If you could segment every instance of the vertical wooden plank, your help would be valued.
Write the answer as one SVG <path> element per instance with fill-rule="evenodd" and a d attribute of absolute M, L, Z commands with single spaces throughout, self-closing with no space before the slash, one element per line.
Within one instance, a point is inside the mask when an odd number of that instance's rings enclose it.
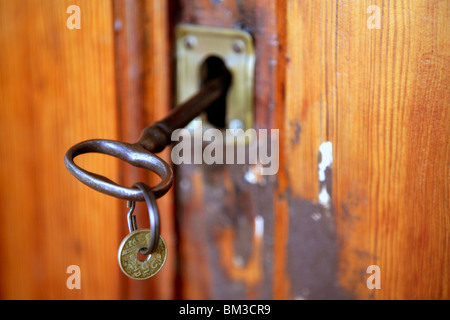
<path fill-rule="evenodd" d="M 447 84 L 448 37 L 446 25 L 448 5 L 443 2 L 345 1 L 279 1 L 274 3 L 199 1 L 180 2 L 180 22 L 223 27 L 242 28 L 251 32 L 255 38 L 257 59 L 255 96 L 256 128 L 280 128 L 280 170 L 275 180 L 269 179 L 252 183 L 241 176 L 250 168 L 183 166 L 179 168 L 177 187 L 181 194 L 177 198 L 182 297 L 208 298 L 213 297 L 262 297 L 310 299 L 319 298 L 448 298 L 448 170 L 448 148 L 442 147 L 448 139 L 448 114 L 445 104 L 448 100 Z M 366 286 L 366 268 L 373 264 L 380 265 L 386 289 L 371 292 Z M 371 4 L 381 7 L 382 26 L 380 30 L 367 28 L 368 8 Z M 264 225 L 262 261 L 255 249 L 254 227 L 261 217 Z M 319 151 L 325 144 L 332 147 L 333 162 L 322 169 L 323 178 L 318 174 L 325 155 Z M 256 274 L 262 269 L 262 276 L 255 280 L 246 275 L 250 268 Z M 190 254 L 191 244 L 196 244 L 196 254 Z M 244 207 L 237 199 L 246 199 Z M 418 282 L 418 291 L 412 288 Z"/>
<path fill-rule="evenodd" d="M 274 113 L 276 119 L 275 128 L 280 128 L 280 170 L 274 195 L 275 236 L 274 277 L 274 298 L 283 299 L 340 299 L 349 297 L 339 284 L 338 277 L 338 247 L 334 209 L 329 197 L 332 193 L 330 167 L 323 168 L 325 179 L 318 176 L 321 159 L 320 146 L 329 140 L 328 117 L 329 106 L 333 103 L 325 93 L 331 86 L 327 73 L 328 61 L 333 58 L 331 49 L 334 45 L 332 38 L 336 18 L 333 14 L 335 3 L 331 1 L 318 2 L 310 1 L 280 1 L 277 6 L 278 16 L 278 38 L 280 42 L 280 51 L 278 60 L 277 103 Z"/>
<path fill-rule="evenodd" d="M 206 166 L 182 165 L 177 168 L 177 217 L 179 234 L 181 298 L 214 298 L 218 299 L 227 298 L 237 299 L 242 298 L 266 299 L 274 297 L 283 298 L 288 280 L 286 276 L 288 251 L 286 234 L 289 227 L 289 210 L 282 193 L 276 187 L 276 177 L 260 177 L 253 180 L 245 177 L 253 174 L 254 168 L 243 165 Z M 276 112 L 283 112 L 282 100 L 284 95 L 281 69 L 277 64 L 283 64 L 280 60 L 284 36 L 279 31 L 283 27 L 285 10 L 279 9 L 285 2 L 261 1 L 180 1 L 180 15 L 176 22 L 216 27 L 243 29 L 251 33 L 255 41 L 256 60 L 255 77 L 255 128 L 279 128 L 279 120 Z M 290 188 L 285 177 L 285 188 Z"/>
<path fill-rule="evenodd" d="M 170 78 L 169 57 L 168 22 L 168 2 L 144 0 L 132 1 L 115 0 L 114 5 L 116 40 L 116 58 L 119 123 L 120 139 L 124 141 L 134 142 L 138 140 L 142 129 L 165 116 L 170 108 L 169 89 Z M 132 299 L 169 299 L 175 296 L 175 271 L 176 253 L 173 235 L 174 233 L 173 196 L 171 192 L 157 201 L 162 227 L 161 234 L 166 242 L 169 254 L 164 267 L 155 277 L 145 281 L 135 281 L 126 277 L 121 277 L 123 286 L 122 297 Z M 122 163 L 121 168 L 121 183 L 130 186 L 137 182 L 142 181 L 152 186 L 157 184 L 159 178 L 145 170 L 135 168 Z M 137 205 L 135 214 L 138 219 L 138 227 L 142 228 L 149 225 L 147 209 L 143 202 Z M 123 225 L 121 232 L 123 237 L 128 231 L 126 224 L 126 219 L 122 219 Z M 167 150 L 162 156 L 165 160 L 170 162 L 169 154 Z"/>
<path fill-rule="evenodd" d="M 302 207 L 312 204 L 316 210 L 324 207 L 319 196 L 321 185 L 317 175 L 319 145 L 331 141 L 333 152 L 333 163 L 327 170 L 325 185 L 330 197 L 329 208 L 314 217 L 320 222 L 327 215 L 336 220 L 336 229 L 339 248 L 338 262 L 340 283 L 350 297 L 388 299 L 448 299 L 449 293 L 448 269 L 449 263 L 448 157 L 448 148 L 445 142 L 449 139 L 448 114 L 448 67 L 449 51 L 447 22 L 449 14 L 449 4 L 438 1 L 329 1 L 318 3 L 311 1 L 287 1 L 287 28 L 286 107 L 284 125 L 288 132 L 284 139 L 284 149 L 294 156 L 283 163 L 292 192 L 291 205 L 300 199 L 309 200 Z M 382 290 L 369 290 L 366 285 L 367 275 L 366 270 L 369 265 L 379 265 L 381 269 Z M 367 22 L 373 13 L 366 12 L 371 4 L 381 8 L 381 29 L 368 29 Z M 292 278 L 292 294 L 304 298 L 297 290 L 304 285 Z"/>
<path fill-rule="evenodd" d="M 279 154 L 280 169 L 276 176 L 248 179 L 255 168 L 244 166 L 221 166 L 213 168 L 206 166 L 180 166 L 177 175 L 180 192 L 188 192 L 191 196 L 180 194 L 177 198 L 177 209 L 180 233 L 181 269 L 181 285 L 186 287 L 186 298 L 192 297 L 189 279 L 200 279 L 205 281 L 197 297 L 230 298 L 273 298 L 277 299 L 340 298 L 344 296 L 337 280 L 337 244 L 332 206 L 318 204 L 319 185 L 317 156 L 321 140 L 327 138 L 325 96 L 321 87 L 314 87 L 315 82 L 325 81 L 325 72 L 317 73 L 314 67 L 323 63 L 323 52 L 328 52 L 316 38 L 317 30 L 324 34 L 333 24 L 333 18 L 324 26 L 313 23 L 322 9 L 333 6 L 329 2 L 318 5 L 309 2 L 281 1 L 274 2 L 238 1 L 219 2 L 201 1 L 181 2 L 181 22 L 212 26 L 239 28 L 249 31 L 255 39 L 256 50 L 255 99 L 255 128 L 280 129 Z M 196 201 L 194 208 L 190 200 L 193 196 L 196 200 L 198 187 L 193 187 L 192 177 L 203 176 L 203 201 Z M 190 246 L 184 242 L 195 243 L 200 252 L 195 258 L 183 253 Z M 196 273 L 200 265 L 204 268 L 202 274 Z M 255 232 L 260 227 L 263 233 Z"/>
<path fill-rule="evenodd" d="M 180 298 L 198 300 L 209 299 L 213 296 L 211 280 L 211 273 L 210 260 L 211 258 L 207 244 L 209 232 L 208 226 L 205 220 L 206 216 L 204 205 L 205 192 L 202 173 L 197 170 L 184 166 L 177 169 L 177 178 L 178 182 L 177 187 L 177 200 L 178 226 L 179 230 L 178 235 L 178 248 L 180 263 L 180 279 L 178 279 L 179 290 L 178 294 Z M 182 213 L 180 214 L 180 206 L 182 204 Z"/>
<path fill-rule="evenodd" d="M 287 109 L 285 104 L 288 98 L 287 94 L 287 82 L 285 81 L 287 72 L 287 67 L 290 58 L 286 55 L 288 46 L 287 25 L 287 20 L 288 9 L 287 2 L 283 0 L 277 2 L 277 25 L 279 53 L 278 52 L 277 67 L 276 90 L 275 95 L 276 103 L 274 107 L 275 122 L 271 125 L 280 130 L 279 153 L 279 160 L 280 166 L 277 178 L 278 179 L 275 191 L 273 194 L 274 199 L 273 216 L 274 214 L 273 229 L 275 242 L 274 247 L 273 266 L 272 295 L 274 299 L 289 299 L 291 292 L 291 281 L 287 271 L 287 264 L 289 233 L 289 203 L 287 195 L 291 186 L 290 174 L 286 165 L 289 158 L 288 154 L 292 152 L 287 145 L 284 137 L 288 136 L 291 131 L 286 125 L 287 114 Z"/>
<path fill-rule="evenodd" d="M 110 299 L 119 297 L 118 269 L 116 260 L 118 220 L 117 201 L 112 198 L 98 194 L 75 180 L 64 167 L 63 156 L 70 146 L 80 141 L 94 137 L 117 138 L 117 116 L 115 106 L 114 56 L 111 0 L 93 1 L 84 0 L 70 1 L 25 1 L 1 1 L 0 6 L 0 106 L 0 151 L 2 158 L 0 165 L 0 258 L 1 262 L 0 293 L 3 299 Z M 100 157 L 81 158 L 79 164 L 116 180 L 118 171 L 117 162 Z M 68 5 L 77 4 L 81 10 L 81 30 L 69 30 L 66 25 Z M 81 290 L 69 290 L 66 286 L 68 265 L 78 265 L 81 269 Z"/>
<path fill-rule="evenodd" d="M 145 30 L 146 34 L 145 67 L 145 107 L 144 105 L 145 118 L 149 121 L 147 125 L 164 117 L 168 114 L 172 106 L 172 84 L 170 22 L 169 1 L 165 0 L 147 0 L 145 10 Z M 176 282 L 176 268 L 178 259 L 176 246 L 174 194 L 174 187 L 164 196 L 158 200 L 158 207 L 160 212 L 161 224 L 161 234 L 165 239 L 169 255 L 163 269 L 155 280 L 155 298 L 162 299 L 174 299 L 177 293 Z M 168 146 L 159 156 L 171 164 L 170 149 Z M 155 175 L 150 176 L 151 185 L 156 185 L 160 179 Z"/>
<path fill-rule="evenodd" d="M 120 120 L 118 124 L 120 141 L 136 142 L 139 137 L 140 131 L 145 127 L 144 106 L 144 59 L 144 42 L 145 38 L 144 27 L 144 1 L 128 1 L 117 0 L 113 1 L 114 9 L 114 16 L 116 71 L 117 103 L 117 108 Z M 152 287 L 135 281 L 121 274 L 121 299 L 142 299 L 152 293 Z M 148 175 L 144 170 L 140 170 L 125 163 L 120 163 L 121 185 L 131 186 L 137 182 L 148 182 Z M 135 214 L 138 220 L 138 226 L 141 228 L 149 223 L 145 221 L 146 213 L 145 204 L 136 205 Z M 126 201 L 121 201 L 123 209 L 123 217 L 121 221 L 120 233 L 123 238 L 129 232 L 126 221 Z"/>
<path fill-rule="evenodd" d="M 449 227 L 450 219 L 448 207 L 449 117 L 448 106 L 450 97 L 446 85 L 449 80 L 449 35 L 448 30 L 449 4 L 441 1 L 368 1 L 359 3 L 337 2 L 337 22 L 335 64 L 331 69 L 334 75 L 335 91 L 328 94 L 335 96 L 329 122 L 331 138 L 337 145 L 333 176 L 333 188 L 341 242 L 341 281 L 360 298 L 397 299 L 449 299 Z M 365 271 L 369 265 L 377 265 L 381 268 L 382 290 L 368 290 L 363 279 L 368 277 Z M 382 14 L 381 30 L 371 30 L 366 27 L 367 16 L 366 9 L 371 3 L 380 7 Z"/>

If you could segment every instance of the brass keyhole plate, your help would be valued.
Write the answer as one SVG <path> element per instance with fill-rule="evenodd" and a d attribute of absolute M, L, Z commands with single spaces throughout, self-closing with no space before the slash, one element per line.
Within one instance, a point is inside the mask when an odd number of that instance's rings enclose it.
<path fill-rule="evenodd" d="M 241 30 L 200 26 L 194 25 L 182 24 L 177 26 L 175 30 L 176 40 L 175 46 L 176 52 L 176 103 L 181 104 L 198 91 L 201 85 L 201 67 L 206 59 L 212 56 L 222 59 L 232 76 L 232 83 L 227 96 L 225 125 L 227 129 L 245 129 L 253 128 L 254 115 L 253 106 L 253 99 L 255 58 L 253 40 L 249 33 Z M 202 121 L 206 122 L 206 117 L 201 117 Z"/>

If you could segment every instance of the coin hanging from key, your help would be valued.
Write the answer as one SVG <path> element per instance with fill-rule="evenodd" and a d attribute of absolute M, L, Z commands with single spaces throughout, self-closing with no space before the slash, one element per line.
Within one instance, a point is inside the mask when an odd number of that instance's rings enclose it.
<path fill-rule="evenodd" d="M 159 216 L 155 198 L 150 188 L 145 183 L 137 183 L 132 187 L 138 187 L 143 193 L 148 209 L 150 221 L 150 229 L 138 229 L 135 216 L 133 214 L 135 206 L 134 202 L 129 201 L 127 205 L 130 209 L 127 215 L 128 226 L 130 232 L 123 240 L 118 251 L 118 260 L 120 268 L 125 274 L 131 278 L 139 280 L 147 279 L 157 274 L 164 264 L 167 256 L 167 248 L 164 240 L 160 235 Z"/>
<path fill-rule="evenodd" d="M 126 236 L 123 240 L 119 248 L 118 255 L 119 266 L 124 273 L 132 279 L 143 280 L 150 278 L 160 271 L 165 262 L 167 255 L 167 248 L 165 242 L 162 237 L 159 237 L 159 241 L 156 250 L 143 259 L 140 259 L 139 255 L 139 251 L 147 246 L 150 241 L 151 232 L 148 228 L 134 231 Z"/>

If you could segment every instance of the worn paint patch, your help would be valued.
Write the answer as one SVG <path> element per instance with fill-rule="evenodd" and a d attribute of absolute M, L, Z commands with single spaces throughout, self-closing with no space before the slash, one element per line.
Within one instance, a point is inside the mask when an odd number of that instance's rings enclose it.
<path fill-rule="evenodd" d="M 321 182 L 325 182 L 326 177 L 325 172 L 328 167 L 330 167 L 333 161 L 333 147 L 331 142 L 325 142 L 320 145 L 319 150 L 320 161 L 318 166 L 319 180 Z"/>
<path fill-rule="evenodd" d="M 198 244 L 207 248 L 208 262 L 211 272 L 211 297 L 218 299 L 271 299 L 271 279 L 269 275 L 272 251 L 265 249 L 273 242 L 272 227 L 272 202 L 273 186 L 270 179 L 261 181 L 257 168 L 250 169 L 248 165 L 216 165 L 214 166 L 200 166 L 203 173 L 204 195 L 202 207 L 198 210 L 205 210 L 205 230 L 208 241 Z M 190 165 L 181 165 L 185 169 Z M 188 198 L 185 205 L 189 206 Z"/>
<path fill-rule="evenodd" d="M 324 185 L 325 186 L 321 186 L 321 190 L 318 197 L 319 203 L 324 206 L 329 206 L 331 199 L 330 195 L 328 193 L 326 186 Z"/>
<path fill-rule="evenodd" d="M 252 184 L 256 184 L 262 186 L 266 185 L 267 181 L 266 180 L 266 175 L 265 177 L 262 173 L 263 166 L 259 162 L 258 164 L 249 166 L 244 175 L 245 180 L 249 183 Z"/>
<path fill-rule="evenodd" d="M 301 300 L 312 299 L 348 299 L 352 297 L 339 285 L 338 276 L 338 246 L 332 199 L 331 167 L 333 162 L 333 144 L 328 141 L 321 144 L 319 148 L 318 171 L 319 186 L 318 195 L 318 203 L 288 195 L 289 210 L 288 270 L 291 281 L 291 292 L 292 298 Z"/>
<path fill-rule="evenodd" d="M 292 298 L 303 300 L 328 299 L 349 299 L 350 297 L 339 284 L 338 277 L 338 247 L 333 208 L 327 208 L 314 202 L 295 197 L 289 199 L 289 213 L 288 270 L 291 281 L 291 290 Z"/>
<path fill-rule="evenodd" d="M 319 148 L 319 153 L 318 176 L 320 185 L 320 189 L 318 197 L 318 200 L 321 205 L 325 207 L 329 207 L 331 202 L 331 197 L 327 186 L 331 184 L 327 182 L 327 170 L 331 170 L 331 166 L 333 161 L 333 148 L 332 143 L 328 141 L 321 144 Z"/>
<path fill-rule="evenodd" d="M 258 215 L 258 216 L 255 217 L 254 222 L 254 236 L 260 238 L 262 238 L 264 234 L 264 219 L 263 217 Z"/>

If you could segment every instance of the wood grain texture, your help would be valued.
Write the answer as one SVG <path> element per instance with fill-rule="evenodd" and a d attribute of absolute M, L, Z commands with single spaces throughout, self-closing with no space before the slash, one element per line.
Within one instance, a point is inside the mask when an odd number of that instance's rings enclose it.
<path fill-rule="evenodd" d="M 179 22 L 221 27 L 242 29 L 251 33 L 254 38 L 256 57 L 255 80 L 255 129 L 271 128 L 280 130 L 279 152 L 280 166 L 277 176 L 259 177 L 250 182 L 245 176 L 254 174 L 256 168 L 249 166 L 179 166 L 177 174 L 178 184 L 177 207 L 180 235 L 180 266 L 182 297 L 221 298 L 281 299 L 336 298 L 344 297 L 337 282 L 337 249 L 334 222 L 331 209 L 316 204 L 319 187 L 317 175 L 317 159 L 321 129 L 319 121 L 324 115 L 309 106 L 320 92 L 310 89 L 310 77 L 316 77 L 316 70 L 302 71 L 310 66 L 297 55 L 308 50 L 305 46 L 295 47 L 299 40 L 293 28 L 291 6 L 299 3 L 291 1 L 238 1 L 216 2 L 200 1 L 181 1 Z M 191 179 L 202 175 L 203 193 L 201 199 L 192 204 L 189 199 L 198 199 L 197 188 Z M 204 284 L 192 293 L 191 278 Z M 191 243 L 195 243 L 196 255 L 188 254 Z M 325 217 L 316 223 L 312 218 L 313 214 Z M 262 234 L 256 232 L 257 224 L 262 230 Z M 313 41 L 314 35 L 306 40 Z"/>
<path fill-rule="evenodd" d="M 330 119 L 330 139 L 336 141 L 337 147 L 333 186 L 336 191 L 335 206 L 342 232 L 341 271 L 343 283 L 361 298 L 396 299 L 450 299 L 449 269 L 450 265 L 450 220 L 448 180 L 450 118 L 448 110 L 450 95 L 448 90 L 450 50 L 448 20 L 450 16 L 449 3 L 441 1 L 379 1 L 383 14 L 382 29 L 374 32 L 362 26 L 368 15 L 357 15 L 364 9 L 356 5 L 336 6 L 338 21 L 351 21 L 355 27 L 338 33 L 336 41 L 339 51 L 329 69 L 335 69 L 335 102 Z M 382 290 L 369 292 L 358 279 L 358 271 L 362 272 L 371 264 L 380 266 L 382 274 Z"/>
<path fill-rule="evenodd" d="M 172 73 L 171 64 L 171 50 L 169 1 L 165 0 L 147 0 L 145 4 L 145 8 L 144 12 L 146 48 L 144 53 L 146 63 L 144 67 L 146 78 L 145 77 L 144 88 L 145 95 L 144 118 L 148 121 L 146 125 L 150 124 L 165 117 L 171 109 L 173 96 L 171 88 Z M 158 207 L 160 212 L 161 226 L 161 233 L 165 239 L 169 255 L 166 261 L 163 269 L 154 280 L 154 293 L 153 297 L 156 299 L 173 299 L 177 296 L 176 277 L 176 269 L 179 257 L 177 256 L 176 243 L 174 195 L 174 187 L 165 196 L 158 200 Z M 171 164 L 170 149 L 169 145 L 163 152 L 157 155 L 167 162 Z M 150 175 L 150 185 L 156 185 L 161 179 L 155 175 Z"/>
<path fill-rule="evenodd" d="M 246 172 L 256 169 L 248 166 L 198 166 L 182 165 L 177 167 L 177 200 L 176 205 L 179 237 L 180 269 L 179 273 L 180 297 L 187 299 L 263 299 L 272 297 L 272 285 L 278 283 L 278 277 L 283 278 L 283 273 L 274 274 L 272 268 L 282 269 L 285 260 L 280 260 L 282 266 L 278 268 L 272 259 L 281 252 L 267 247 L 270 243 L 280 243 L 274 238 L 273 193 L 273 181 L 262 177 L 254 184 L 247 182 L 244 177 Z M 255 74 L 255 128 L 273 128 L 274 121 L 273 110 L 276 106 L 278 52 L 279 48 L 277 29 L 277 1 L 199 1 L 181 1 L 176 9 L 175 23 L 188 23 L 207 26 L 242 29 L 251 33 L 255 41 L 256 61 Z M 277 221 L 284 217 L 276 217 Z M 282 233 L 275 236 L 283 237 Z"/>
<path fill-rule="evenodd" d="M 171 193 L 158 201 L 162 223 L 162 232 L 170 253 L 163 270 L 152 280 L 137 283 L 126 278 L 117 267 L 116 253 L 120 242 L 127 232 L 125 215 L 127 210 L 124 202 L 105 196 L 82 185 L 68 173 L 63 164 L 63 156 L 70 146 L 85 139 L 102 138 L 136 142 L 143 128 L 167 113 L 171 103 L 169 89 L 170 77 L 168 27 L 168 1 L 162 1 L 36 1 L 15 3 L 1 2 L 1 60 L 1 150 L 3 157 L 1 165 L 2 232 L 0 294 L 1 298 L 50 299 L 80 298 L 97 299 L 169 299 L 175 296 L 175 273 L 176 253 L 173 232 L 173 206 Z M 155 186 L 158 178 L 142 170 L 138 170 L 109 157 L 89 154 L 76 160 L 81 166 L 128 186 L 141 180 Z M 80 265 L 82 275 L 82 290 L 68 290 L 66 268 L 72 264 Z M 70 30 L 66 27 L 67 7 L 76 4 L 81 9 L 81 30 Z M 139 204 L 136 214 L 141 228 L 149 224 L 145 204 Z M 168 151 L 164 156 L 168 160 Z"/>
<path fill-rule="evenodd" d="M 450 8 L 448 1 L 426 0 L 239 1 L 89 0 L 24 0 L 0 2 L 0 177 L 0 298 L 43 299 L 169 299 L 173 298 L 200 299 L 303 299 L 326 298 L 388 299 L 450 299 L 449 127 L 449 28 Z M 280 128 L 280 168 L 277 176 L 246 179 L 257 168 L 246 166 L 178 166 L 176 174 L 176 220 L 171 193 L 159 201 L 163 235 L 170 249 L 167 264 L 158 276 L 139 284 L 124 278 L 117 265 L 116 251 L 125 233 L 125 203 L 95 192 L 77 181 L 65 170 L 62 157 L 70 146 L 84 139 L 103 138 L 135 142 L 143 127 L 165 115 L 171 103 L 171 29 L 178 22 L 247 30 L 254 36 L 256 52 L 255 128 Z M 105 157 L 91 155 L 78 159 L 80 165 L 127 185 L 142 180 L 154 185 L 156 178 Z M 319 148 L 324 141 L 333 143 L 333 162 L 323 183 L 318 178 Z M 82 290 L 68 290 L 66 268 L 73 263 L 82 267 Z M 67 30 L 67 7 L 74 3 L 81 7 L 82 30 Z M 366 285 L 368 265 L 380 265 L 382 290 L 369 290 Z M 377 5 L 381 10 L 381 30 L 367 28 L 368 6 Z M 319 192 L 325 187 L 331 199 L 320 204 Z M 142 225 L 148 224 L 143 206 L 137 214 Z"/>
<path fill-rule="evenodd" d="M 256 297 L 251 294 L 257 288 L 257 298 L 300 299 L 328 298 L 389 299 L 449 299 L 449 240 L 448 175 L 449 105 L 448 82 L 449 36 L 447 24 L 449 9 L 446 1 L 307 1 L 247 2 L 236 1 L 220 2 L 200 1 L 181 1 L 179 21 L 212 26 L 240 28 L 250 31 L 255 39 L 257 59 L 255 97 L 256 128 L 280 128 L 280 169 L 274 184 L 268 180 L 265 186 L 249 186 L 242 181 L 242 168 L 181 168 L 177 187 L 197 200 L 193 204 L 182 193 L 177 198 L 180 233 L 202 250 L 193 257 L 187 255 L 189 244 L 181 244 L 181 284 L 186 286 L 183 297 Z M 264 219 L 263 263 L 256 268 L 250 257 L 257 256 L 250 245 L 253 232 L 251 219 L 259 216 Z M 318 178 L 319 148 L 323 142 L 332 142 L 334 160 L 322 183 Z M 366 268 L 377 264 L 381 267 L 382 290 L 368 290 Z M 366 24 L 371 15 L 367 10 L 371 4 L 381 8 L 381 29 L 369 29 Z M 264 271 L 255 285 L 238 270 L 247 266 Z M 195 275 L 204 284 L 193 291 L 188 279 Z M 325 187 L 331 199 L 325 203 L 320 203 L 319 192 Z M 239 195 L 247 194 L 245 203 L 256 203 L 242 210 Z M 194 266 L 204 265 L 202 278 Z M 221 194 L 223 204 L 217 203 Z M 183 262 L 190 266 L 183 270 Z"/>
<path fill-rule="evenodd" d="M 115 107 L 114 57 L 111 1 L 65 1 L 32 0 L 28 1 L 0 1 L 0 100 L 0 153 L 2 157 L 0 164 L 0 294 L 2 299 L 113 299 L 119 297 L 119 271 L 116 255 L 118 244 L 118 202 L 112 198 L 94 192 L 74 179 L 64 167 L 63 156 L 70 146 L 82 140 L 94 138 L 117 138 L 117 115 Z M 118 179 L 118 164 L 103 157 L 83 157 L 78 161 L 84 167 L 114 179 Z M 70 30 L 66 27 L 67 7 L 75 3 L 81 7 L 81 30 Z M 66 286 L 68 265 L 78 265 L 81 269 L 81 290 L 69 290 Z"/>
<path fill-rule="evenodd" d="M 450 213 L 448 205 L 449 121 L 448 65 L 450 48 L 448 27 L 449 5 L 446 1 L 329 1 L 318 4 L 312 1 L 288 1 L 288 8 L 288 57 L 286 103 L 288 121 L 298 121 L 302 128 L 298 146 L 288 139 L 288 148 L 297 154 L 301 164 L 287 163 L 292 181 L 292 190 L 302 197 L 314 199 L 315 195 L 303 189 L 309 186 L 318 193 L 316 182 L 308 183 L 309 175 L 302 177 L 303 167 L 317 173 L 314 161 L 320 143 L 330 140 L 333 144 L 332 187 L 331 196 L 336 218 L 339 247 L 339 267 L 340 283 L 354 298 L 369 299 L 449 299 L 449 230 Z M 366 285 L 368 265 L 379 265 L 381 269 L 381 290 L 368 290 Z M 367 9 L 371 4 L 381 7 L 381 30 L 367 28 Z"/>

